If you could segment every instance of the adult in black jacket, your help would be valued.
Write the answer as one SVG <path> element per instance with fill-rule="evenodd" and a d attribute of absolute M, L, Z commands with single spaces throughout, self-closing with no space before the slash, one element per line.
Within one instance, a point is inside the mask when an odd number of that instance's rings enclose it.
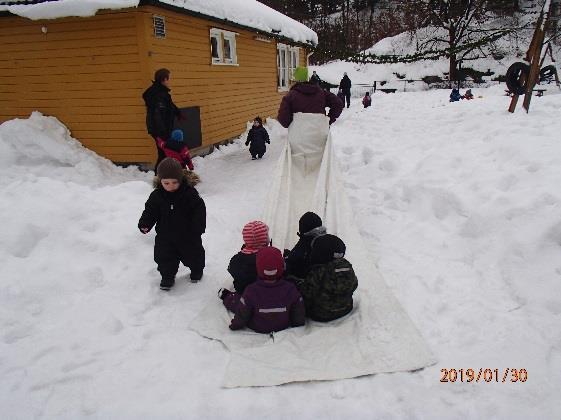
<path fill-rule="evenodd" d="M 310 78 L 309 82 L 315 84 L 319 85 L 321 82 L 321 78 L 317 74 L 315 70 L 314 69 L 312 76 Z"/>
<path fill-rule="evenodd" d="M 249 130 L 245 146 L 250 145 L 250 149 L 249 149 L 252 159 L 261 159 L 266 151 L 266 143 L 270 144 L 269 136 L 267 131 L 262 124 L 262 120 L 259 116 L 255 118 L 252 128 Z"/>
<path fill-rule="evenodd" d="M 190 185 L 178 161 L 172 158 L 165 158 L 158 167 L 158 175 L 155 181 L 155 188 L 146 202 L 144 210 L 137 225 L 142 233 L 147 233 L 155 224 L 156 228 L 156 235 L 154 251 L 154 259 L 158 266 L 162 279 L 160 286 L 161 290 L 169 290 L 174 284 L 180 261 L 191 269 L 191 281 L 195 282 L 201 279 L 205 263 L 205 251 L 202 244 L 201 235 L 206 231 L 206 209 L 205 204 L 195 188 Z"/>
<path fill-rule="evenodd" d="M 143 92 L 143 97 L 146 107 L 146 124 L 148 133 L 153 137 L 157 145 L 157 139 L 158 137 L 164 140 L 168 140 L 173 129 L 175 117 L 179 118 L 180 114 L 179 110 L 173 102 L 170 93 L 169 83 L 170 77 L 170 71 L 164 68 L 155 71 L 153 84 Z M 157 147 L 158 153 L 158 157 L 155 167 L 156 169 L 163 158 L 165 158 L 165 153 Z"/>
<path fill-rule="evenodd" d="M 326 234 L 326 229 L 322 224 L 321 218 L 316 214 L 312 212 L 307 212 L 300 218 L 299 223 L 298 241 L 294 248 L 285 255 L 286 268 L 285 273 L 288 276 L 294 276 L 300 278 L 305 278 L 310 270 L 311 262 L 310 257 L 312 246 L 312 242 L 316 237 Z"/>
<path fill-rule="evenodd" d="M 343 78 L 341 79 L 339 87 L 344 95 L 346 100 L 346 105 L 348 109 L 350 106 L 351 88 L 352 84 L 351 81 L 346 72 L 345 71 Z"/>

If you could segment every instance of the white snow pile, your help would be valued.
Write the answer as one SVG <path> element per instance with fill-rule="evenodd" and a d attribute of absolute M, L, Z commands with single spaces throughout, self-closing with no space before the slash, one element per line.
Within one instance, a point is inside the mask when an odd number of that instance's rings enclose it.
<path fill-rule="evenodd" d="M 146 179 L 136 168 L 118 168 L 110 161 L 83 147 L 80 142 L 71 137 L 69 130 L 56 117 L 46 117 L 37 111 L 32 113 L 29 119 L 15 119 L 2 124 L 0 134 L 4 140 L 0 142 L 0 172 L 7 172 L 3 175 L 11 179 L 15 177 L 12 166 L 24 171 L 27 176 L 44 177 L 47 173 L 49 178 L 88 185 L 113 184 L 119 183 L 126 179 Z"/>
<path fill-rule="evenodd" d="M 263 159 L 252 161 L 242 139 L 205 157 L 193 159 L 202 181 L 198 188 L 208 207 L 208 228 L 203 238 L 207 254 L 205 275 L 199 284 L 188 283 L 188 270 L 181 267 L 175 288 L 167 294 L 158 291 L 159 277 L 152 259 L 154 234 L 142 235 L 135 226 L 151 189 L 151 175 L 117 168 L 81 149 L 54 120 L 35 114 L 29 119 L 10 121 L 0 125 L 0 268 L 0 407 L 5 418 L 217 418 L 268 415 L 275 418 L 481 418 L 482 411 L 496 418 L 560 418 L 561 358 L 561 197 L 558 183 L 561 178 L 561 95 L 552 90 L 532 101 L 530 112 L 507 113 L 509 99 L 500 87 L 474 90 L 476 100 L 448 103 L 448 90 L 374 95 L 372 108 L 362 109 L 356 100 L 332 127 L 332 140 L 358 227 L 380 273 L 428 344 L 439 363 L 419 371 L 372 375 L 356 379 L 291 384 L 277 387 L 224 389 L 221 385 L 230 355 L 219 342 L 204 339 L 187 327 L 229 277 L 226 270 L 229 259 L 240 249 L 243 223 L 260 218 L 271 181 L 270 176 L 287 134 L 275 121 L 267 124 L 272 143 Z M 468 382 L 465 370 L 497 369 L 499 380 Z M 511 373 L 502 381 L 506 369 L 527 369 L 527 381 L 515 381 Z M 457 369 L 456 382 L 443 383 L 441 369 Z"/>
<path fill-rule="evenodd" d="M 71 16 L 86 17 L 95 15 L 99 10 L 108 9 L 118 9 L 130 7 L 137 7 L 140 0 L 63 0 L 49 1 L 33 4 L 17 4 L 18 0 L 11 1 L 15 4 L 3 0 L 4 5 L 0 5 L 0 11 L 8 11 L 14 14 L 34 20 L 47 19 L 53 19 Z"/>
<path fill-rule="evenodd" d="M 315 32 L 301 23 L 255 0 L 160 0 L 164 3 L 212 17 L 226 20 L 272 34 L 280 35 L 298 42 L 307 43 L 317 46 L 318 38 Z M 52 19 L 73 16 L 87 17 L 95 15 L 101 9 L 119 9 L 138 6 L 140 0 L 62 0 L 50 1 L 33 4 L 9 4 L 4 0 L 0 6 L 0 11 L 8 11 L 14 14 L 34 20 L 45 19 Z"/>

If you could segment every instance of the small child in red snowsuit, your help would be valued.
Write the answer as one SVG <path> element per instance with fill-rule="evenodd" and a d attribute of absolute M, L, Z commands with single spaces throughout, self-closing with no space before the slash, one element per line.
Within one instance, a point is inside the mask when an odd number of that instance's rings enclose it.
<path fill-rule="evenodd" d="M 172 131 L 170 138 L 166 141 L 158 137 L 156 139 L 158 147 L 164 152 L 166 157 L 170 157 L 175 159 L 181 164 L 182 168 L 187 168 L 193 172 L 194 168 L 188 147 L 183 143 L 183 130 L 177 129 Z"/>

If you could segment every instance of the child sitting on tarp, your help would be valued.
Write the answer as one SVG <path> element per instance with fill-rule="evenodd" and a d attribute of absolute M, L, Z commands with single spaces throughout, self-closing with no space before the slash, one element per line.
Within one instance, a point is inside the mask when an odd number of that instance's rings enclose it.
<path fill-rule="evenodd" d="M 269 245 L 269 241 L 268 226 L 264 223 L 260 221 L 253 221 L 246 224 L 242 231 L 242 235 L 244 243 L 240 251 L 231 258 L 227 270 L 232 275 L 234 288 L 237 293 L 242 294 L 248 285 L 256 281 L 257 277 L 256 260 L 256 255 L 259 250 Z"/>
<path fill-rule="evenodd" d="M 298 242 L 291 251 L 285 249 L 286 272 L 287 276 L 293 276 L 301 278 L 305 278 L 310 268 L 310 254 L 312 241 L 315 237 L 326 234 L 326 228 L 322 224 L 322 219 L 316 214 L 312 212 L 307 212 L 299 219 L 299 230 L 297 234 L 299 238 Z"/>
<path fill-rule="evenodd" d="M 335 235 L 326 234 L 318 237 L 312 242 L 311 259 L 312 267 L 305 279 L 294 278 L 294 282 L 304 299 L 307 316 L 316 321 L 327 322 L 340 318 L 348 314 L 353 309 L 353 301 L 352 296 L 358 285 L 358 281 L 351 264 L 344 257 L 346 249 L 344 242 Z"/>
<path fill-rule="evenodd" d="M 229 327 L 232 331 L 242 329 L 246 326 L 258 333 L 269 333 L 303 325 L 305 324 L 305 309 L 303 300 L 295 285 L 283 279 L 284 269 L 284 260 L 279 249 L 272 247 L 265 247 L 257 252 L 256 263 L 258 278 L 255 282 L 247 286 L 242 295 L 221 289 L 219 295 L 227 309 L 236 313 Z"/>
<path fill-rule="evenodd" d="M 257 159 L 261 159 L 264 155 L 266 151 L 266 143 L 270 144 L 269 136 L 267 130 L 263 127 L 261 118 L 258 115 L 254 120 L 252 128 L 249 130 L 247 138 L 245 145 L 250 145 L 249 150 L 253 160 Z"/>
<path fill-rule="evenodd" d="M 457 88 L 453 88 L 451 93 L 450 96 L 450 100 L 448 101 L 453 102 L 458 101 L 461 99 L 463 99 L 463 96 L 462 96 Z"/>
<path fill-rule="evenodd" d="M 369 92 L 366 92 L 365 95 L 362 100 L 363 107 L 366 108 L 370 106 L 371 106 L 371 97 Z"/>
<path fill-rule="evenodd" d="M 158 137 L 156 139 L 158 147 L 164 152 L 166 157 L 170 157 L 176 159 L 181 164 L 182 168 L 189 168 L 192 172 L 194 168 L 188 147 L 183 143 L 183 131 L 179 129 L 176 129 L 172 131 L 170 138 L 166 141 Z"/>

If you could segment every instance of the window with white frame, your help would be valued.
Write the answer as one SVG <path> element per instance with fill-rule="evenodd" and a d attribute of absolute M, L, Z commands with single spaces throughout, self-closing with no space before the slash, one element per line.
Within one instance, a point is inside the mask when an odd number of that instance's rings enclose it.
<path fill-rule="evenodd" d="M 236 33 L 215 28 L 210 29 L 210 40 L 212 64 L 218 64 L 235 65 L 237 64 L 236 43 Z"/>
<path fill-rule="evenodd" d="M 278 89 L 287 89 L 289 86 L 289 81 L 293 79 L 294 71 L 299 62 L 299 48 L 283 44 L 277 44 L 277 59 L 278 81 Z"/>

